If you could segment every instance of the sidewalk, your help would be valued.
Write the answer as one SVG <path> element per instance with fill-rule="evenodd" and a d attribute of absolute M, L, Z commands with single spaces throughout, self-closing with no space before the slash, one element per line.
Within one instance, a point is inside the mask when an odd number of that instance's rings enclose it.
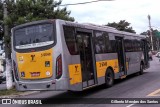
<path fill-rule="evenodd" d="M 25 91 L 27 92 L 14 93 L 10 95 L 0 96 L 0 98 L 12 98 L 21 97 L 33 94 L 39 93 L 41 91 Z M 0 91 L 3 90 L 7 90 L 6 83 L 7 82 L 2 82 L 4 83 L 0 84 Z"/>
<path fill-rule="evenodd" d="M 0 98 L 16 98 L 25 96 L 38 93 L 41 91 L 26 91 L 28 92 L 23 92 L 19 94 L 14 94 L 10 95 L 0 96 Z"/>

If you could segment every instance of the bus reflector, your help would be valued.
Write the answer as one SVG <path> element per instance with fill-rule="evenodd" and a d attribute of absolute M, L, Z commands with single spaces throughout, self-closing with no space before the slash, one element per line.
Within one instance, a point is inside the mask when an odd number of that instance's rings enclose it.
<path fill-rule="evenodd" d="M 62 75 L 62 59 L 61 55 L 59 55 L 56 60 L 56 79 L 59 79 Z"/>

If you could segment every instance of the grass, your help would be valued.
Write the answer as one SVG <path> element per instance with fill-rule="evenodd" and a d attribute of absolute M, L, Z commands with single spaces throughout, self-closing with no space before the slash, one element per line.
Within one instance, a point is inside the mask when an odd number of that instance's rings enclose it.
<path fill-rule="evenodd" d="M 20 92 L 15 90 L 17 89 L 13 88 L 9 90 L 5 89 L 7 90 L 0 90 L 0 96 L 15 95 L 20 94 L 20 93 L 24 93 L 25 92 Z"/>

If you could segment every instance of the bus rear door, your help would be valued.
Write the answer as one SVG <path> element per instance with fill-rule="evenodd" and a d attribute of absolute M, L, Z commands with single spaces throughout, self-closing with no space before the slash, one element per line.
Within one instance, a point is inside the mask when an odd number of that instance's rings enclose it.
<path fill-rule="evenodd" d="M 80 58 L 81 63 L 82 79 L 82 83 L 83 81 L 82 85 L 83 89 L 94 85 L 96 84 L 96 81 L 97 77 L 96 79 L 95 63 L 95 56 L 93 50 L 92 40 L 91 39 L 92 33 L 90 33 L 82 31 L 77 31 L 76 35 L 77 43 L 79 48 Z"/>

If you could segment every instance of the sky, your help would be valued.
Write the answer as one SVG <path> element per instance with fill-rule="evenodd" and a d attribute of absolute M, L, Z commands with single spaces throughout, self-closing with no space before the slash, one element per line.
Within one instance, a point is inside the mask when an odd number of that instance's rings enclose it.
<path fill-rule="evenodd" d="M 152 25 L 153 29 L 157 29 L 160 30 L 160 0 L 114 0 L 112 1 L 102 1 L 88 4 L 67 6 L 67 10 L 72 12 L 71 13 L 70 16 L 74 17 L 76 22 L 81 23 L 92 23 L 102 25 L 113 22 L 118 22 L 121 20 L 125 20 L 132 24 L 130 24 L 137 33 L 138 34 L 148 30 L 149 28 L 148 15 L 152 16 L 151 17 L 151 27 Z M 92 0 L 62 0 L 62 4 L 75 3 L 79 3 L 83 2 L 94 1 Z"/>

